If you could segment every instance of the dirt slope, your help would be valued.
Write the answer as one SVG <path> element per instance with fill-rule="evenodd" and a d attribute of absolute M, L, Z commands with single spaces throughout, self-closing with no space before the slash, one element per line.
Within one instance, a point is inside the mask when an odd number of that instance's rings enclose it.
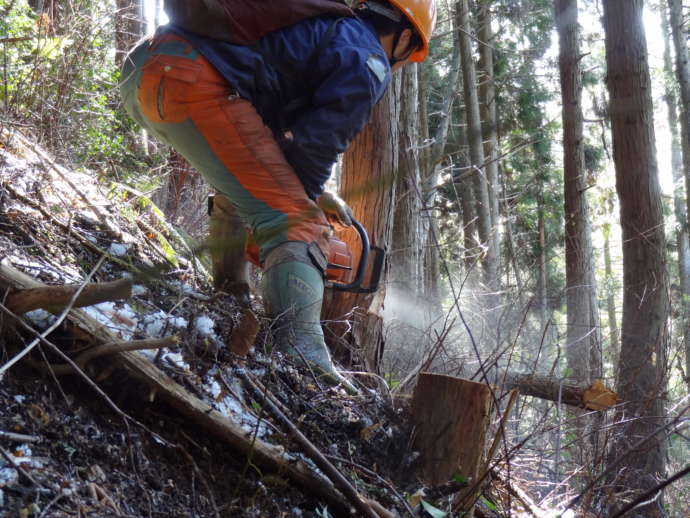
<path fill-rule="evenodd" d="M 243 428 L 247 435 L 282 447 L 289 457 L 319 472 L 235 374 L 242 367 L 277 397 L 291 420 L 348 479 L 362 496 L 375 499 L 391 511 L 408 512 L 400 495 L 417 489 L 411 466 L 416 455 L 411 450 L 405 416 L 392 408 L 385 393 L 362 386 L 361 396 L 351 397 L 340 389 L 323 387 L 278 354 L 269 354 L 270 340 L 258 301 L 252 302 L 262 328 L 247 361 L 234 356 L 226 346 L 240 322 L 241 309 L 231 297 L 213 294 L 203 265 L 145 197 L 122 185 L 100 183 L 94 174 L 63 169 L 22 136 L 3 134 L 0 139 L 0 261 L 50 285 L 79 284 L 91 273 L 93 283 L 133 278 L 132 298 L 90 306 L 84 310 L 123 342 L 176 335 L 176 347 L 139 352 L 190 393 Z M 62 374 L 64 362 L 44 343 L 0 375 L 0 517 L 204 516 L 328 516 L 324 501 L 312 491 L 295 486 L 284 473 L 269 473 L 159 399 L 108 356 L 89 362 L 85 370 L 103 393 L 76 374 Z M 25 327 L 3 310 L 0 349 L 0 369 L 55 321 L 55 316 L 41 309 L 24 315 Z M 64 323 L 44 338 L 74 358 L 87 346 L 87 340 Z"/>

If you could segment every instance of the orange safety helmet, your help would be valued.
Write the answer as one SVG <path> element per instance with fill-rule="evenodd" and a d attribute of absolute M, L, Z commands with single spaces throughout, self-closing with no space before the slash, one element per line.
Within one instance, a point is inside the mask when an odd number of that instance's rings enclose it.
<path fill-rule="evenodd" d="M 437 11 L 436 4 L 436 0 L 386 0 L 392 5 L 398 9 L 411 23 L 421 37 L 422 43 L 422 48 L 412 53 L 408 60 L 415 62 L 421 62 L 427 57 L 429 50 L 429 43 L 436 21 Z M 359 4 L 365 4 L 368 0 L 361 0 Z"/>

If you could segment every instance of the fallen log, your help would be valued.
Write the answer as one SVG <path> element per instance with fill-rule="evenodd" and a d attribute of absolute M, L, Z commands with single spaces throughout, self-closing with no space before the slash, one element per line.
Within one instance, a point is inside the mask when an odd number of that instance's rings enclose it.
<path fill-rule="evenodd" d="M 507 390 L 518 389 L 521 394 L 581 408 L 598 411 L 605 410 L 615 405 L 620 401 L 616 393 L 605 386 L 603 380 L 596 380 L 589 384 L 578 383 L 570 380 L 534 374 L 524 374 L 508 371 L 504 371 L 494 376 L 489 382 L 502 387 Z"/>
<path fill-rule="evenodd" d="M 120 352 L 113 356 L 114 360 L 134 377 L 142 382 L 155 394 L 183 415 L 199 426 L 225 442 L 239 453 L 248 457 L 253 464 L 270 471 L 283 473 L 296 483 L 324 500 L 328 505 L 330 510 L 340 516 L 350 516 L 350 506 L 345 499 L 324 476 L 310 468 L 308 464 L 286 453 L 282 447 L 267 443 L 249 433 L 210 405 L 191 394 L 184 388 L 161 371 L 143 355 L 135 352 Z M 66 321 L 72 326 L 80 330 L 82 336 L 87 335 L 92 339 L 94 345 L 99 345 L 117 342 L 118 338 L 106 328 L 83 311 L 78 309 L 71 309 Z M 42 283 L 12 267 L 4 260 L 0 265 L 0 288 L 12 291 L 46 287 Z"/>

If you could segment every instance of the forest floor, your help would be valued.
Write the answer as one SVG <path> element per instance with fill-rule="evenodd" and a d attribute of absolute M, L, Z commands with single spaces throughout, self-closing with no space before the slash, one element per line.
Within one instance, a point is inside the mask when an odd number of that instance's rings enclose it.
<path fill-rule="evenodd" d="M 145 197 L 122 185 L 105 184 L 93 175 L 61 168 L 27 139 L 0 137 L 0 260 L 41 282 L 52 285 L 81 284 L 88 272 L 96 283 L 130 277 L 135 280 L 131 299 L 103 302 L 83 310 L 123 342 L 176 335 L 176 346 L 137 352 L 194 396 L 241 427 L 247 437 L 280 447 L 290 462 L 302 463 L 328 483 L 280 421 L 273 417 L 237 375 L 239 369 L 252 374 L 279 402 L 288 418 L 350 482 L 359 494 L 402 516 L 443 516 L 427 504 L 443 505 L 454 491 L 441 491 L 422 505 L 409 497 L 423 488 L 414 471 L 417 454 L 413 449 L 409 409 L 394 404 L 383 385 L 373 388 L 360 385 L 360 395 L 350 396 L 341 388 L 323 386 L 309 373 L 278 354 L 269 354 L 271 322 L 263 318 L 257 299 L 251 302 L 261 325 L 254 345 L 246 359 L 229 352 L 227 345 L 241 326 L 243 310 L 232 297 L 214 293 L 201 263 Z M 34 347 L 25 359 L 0 374 L 0 518 L 129 516 L 134 517 L 292 517 L 331 516 L 332 511 L 317 490 L 296 486 L 285 473 L 268 471 L 169 405 L 107 356 L 88 363 L 85 370 L 94 382 L 54 366 L 64 362 L 49 346 Z M 57 319 L 42 308 L 25 314 L 21 325 L 3 308 L 0 339 L 0 369 Z M 43 338 L 68 353 L 78 353 L 85 340 L 62 324 Z"/>
<path fill-rule="evenodd" d="M 262 349 L 262 330 L 248 359 L 242 360 L 224 347 L 243 313 L 232 297 L 214 295 L 201 265 L 176 254 L 180 243 L 146 200 L 117 185 L 104 194 L 97 178 L 58 167 L 28 141 L 3 139 L 0 149 L 0 257 L 28 275 L 51 285 L 80 283 L 103 255 L 105 259 L 91 281 L 104 282 L 132 275 L 132 269 L 158 272 L 134 287 L 132 300 L 102 303 L 86 308 L 90 315 L 124 340 L 160 337 L 174 333 L 180 340 L 177 347 L 145 352 L 164 373 L 232 419 L 253 435 L 302 457 L 293 441 L 238 382 L 232 371 L 241 366 L 250 371 L 291 411 L 290 419 L 354 484 L 359 491 L 391 509 L 403 507 L 399 495 L 419 487 L 409 466 L 415 456 L 410 447 L 410 430 L 403 410 L 395 410 L 384 394 L 362 387 L 361 396 L 348 396 L 343 389 L 324 386 L 277 354 L 270 356 Z M 146 390 L 117 369 L 109 373 L 109 361 L 99 361 L 88 373 L 95 378 L 107 374 L 98 383 L 119 410 L 77 375 L 55 375 L 44 360 L 61 363 L 50 350 L 36 348 L 26 361 L 13 366 L 0 381 L 0 432 L 21 435 L 16 439 L 0 436 L 0 515 L 4 517 L 55 516 L 324 516 L 325 504 L 308 491 L 295 489 L 281 473 L 266 473 L 157 399 L 150 403 Z M 32 333 L 9 324 L 10 317 L 3 313 L 2 366 L 33 339 Z M 25 316 L 35 330 L 44 331 L 56 317 L 40 309 Z M 46 338 L 66 350 L 79 342 L 60 327 Z M 166 272 L 153 266 L 167 263 Z"/>

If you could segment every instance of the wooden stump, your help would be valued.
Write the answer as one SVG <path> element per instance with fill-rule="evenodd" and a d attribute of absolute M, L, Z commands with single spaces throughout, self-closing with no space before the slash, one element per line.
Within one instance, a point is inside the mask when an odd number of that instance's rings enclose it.
<path fill-rule="evenodd" d="M 421 477 L 424 482 L 433 486 L 446 483 L 455 475 L 459 475 L 468 481 L 470 486 L 475 482 L 482 461 L 487 429 L 489 424 L 490 396 L 490 388 L 486 385 L 450 376 L 427 373 L 420 373 L 412 403 L 413 419 L 417 428 L 415 446 L 421 452 L 422 460 Z"/>

